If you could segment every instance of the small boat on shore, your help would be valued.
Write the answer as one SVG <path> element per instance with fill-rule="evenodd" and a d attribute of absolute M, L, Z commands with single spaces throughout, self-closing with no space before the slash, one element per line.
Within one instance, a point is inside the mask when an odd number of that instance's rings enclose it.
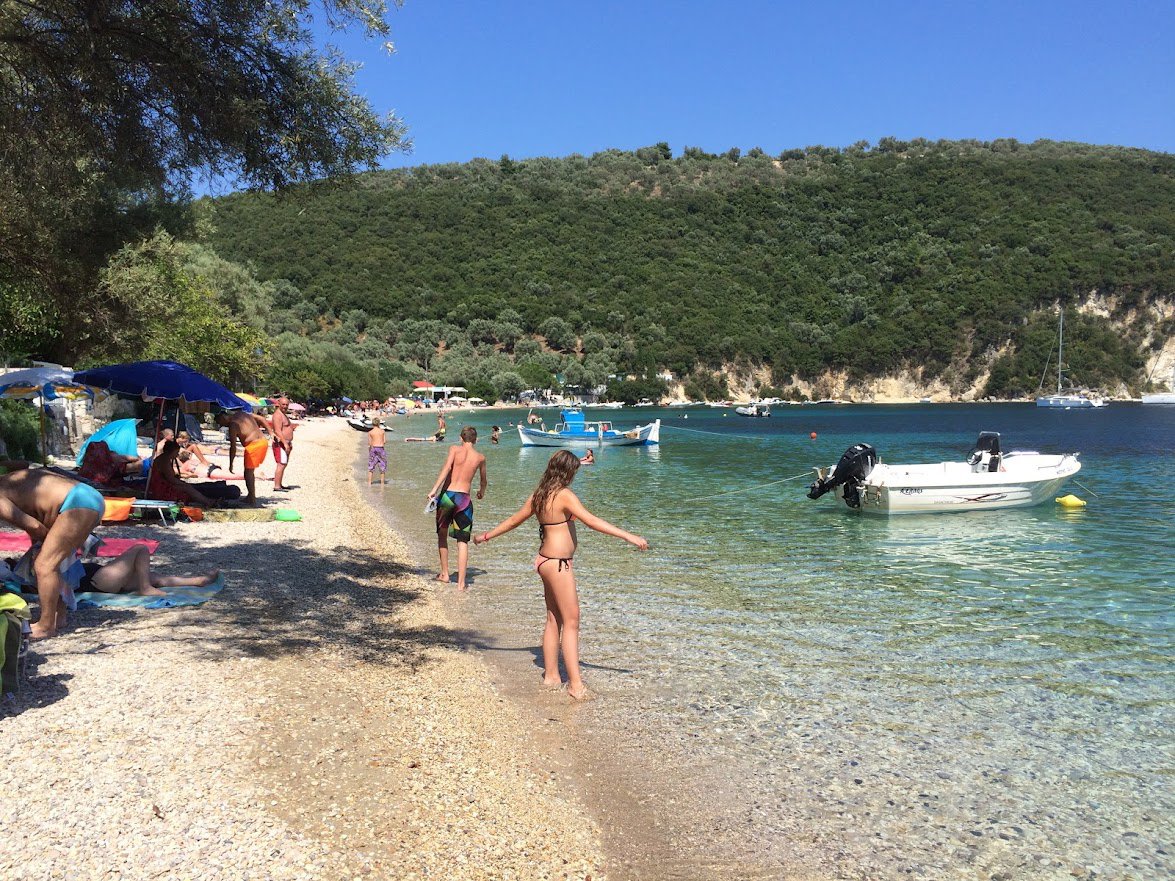
<path fill-rule="evenodd" d="M 374 427 L 374 423 L 365 417 L 347 417 L 346 422 L 353 430 L 364 432 L 368 432 Z M 395 430 L 385 425 L 381 425 L 385 431 L 391 432 Z"/>
<path fill-rule="evenodd" d="M 752 403 L 747 405 L 736 407 L 735 410 L 736 414 L 747 417 L 765 418 L 771 416 L 770 407 L 764 403 Z"/>
<path fill-rule="evenodd" d="M 869 444 L 861 443 L 849 448 L 834 468 L 819 468 L 807 495 L 814 500 L 831 491 L 851 509 L 868 513 L 886 514 L 981 510 L 1035 506 L 1050 498 L 1081 469 L 1077 453 L 1047 454 L 1031 451 L 1001 452 L 999 433 L 982 431 L 967 461 L 904 465 L 882 463 L 875 449 Z"/>
<path fill-rule="evenodd" d="M 522 446 L 562 447 L 591 444 L 606 446 L 623 446 L 654 445 L 659 443 L 660 420 L 627 430 L 615 429 L 610 421 L 588 421 L 579 408 L 561 410 L 562 421 L 554 429 L 544 430 L 520 424 L 517 428 Z"/>

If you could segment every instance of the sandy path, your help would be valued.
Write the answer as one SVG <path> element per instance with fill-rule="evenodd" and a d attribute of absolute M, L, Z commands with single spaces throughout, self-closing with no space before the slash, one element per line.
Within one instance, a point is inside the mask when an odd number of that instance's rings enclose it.
<path fill-rule="evenodd" d="M 16 815 L 5 818 L 0 874 L 4 879 L 289 878 L 603 878 L 599 831 L 554 775 L 534 761 L 535 745 L 519 712 L 496 692 L 482 663 L 445 619 L 424 572 L 412 571 L 404 544 L 364 504 L 351 477 L 357 436 L 335 420 L 300 427 L 288 478 L 300 488 L 270 501 L 301 511 L 302 523 L 204 523 L 102 530 L 105 534 L 162 538 L 156 563 L 162 571 L 193 572 L 219 565 L 229 580 L 225 593 L 202 609 L 79 612 L 64 635 L 36 647 L 30 684 L 0 717 L 0 734 L 7 749 L 0 782 Z"/>

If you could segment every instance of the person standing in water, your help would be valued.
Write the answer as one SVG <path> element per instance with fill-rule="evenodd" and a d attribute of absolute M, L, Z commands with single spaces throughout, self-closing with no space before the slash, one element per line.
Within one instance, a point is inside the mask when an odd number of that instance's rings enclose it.
<path fill-rule="evenodd" d="M 446 420 L 443 413 L 438 413 L 438 428 L 434 436 L 434 440 L 437 442 L 442 442 L 445 438 L 447 430 Z"/>
<path fill-rule="evenodd" d="M 386 434 L 382 424 L 382 417 L 376 416 L 373 420 L 373 426 L 368 433 L 369 447 L 369 458 L 368 462 L 369 486 L 373 483 L 374 469 L 379 468 L 381 486 L 385 486 L 385 476 L 387 465 L 385 438 Z"/>
<path fill-rule="evenodd" d="M 519 511 L 498 525 L 475 538 L 475 544 L 482 544 L 517 527 L 534 515 L 540 527 L 540 547 L 533 566 L 543 582 L 546 618 L 542 640 L 544 685 L 555 688 L 561 685 L 558 661 L 560 646 L 567 675 L 567 693 L 575 700 L 587 700 L 589 692 L 581 677 L 579 665 L 579 643 L 580 609 L 572 560 L 578 543 L 574 522 L 578 520 L 596 531 L 622 539 L 642 550 L 647 550 L 649 544 L 644 538 L 625 531 L 590 513 L 570 488 L 580 464 L 579 457 L 567 450 L 560 450 L 553 455 L 535 491 Z"/>
<path fill-rule="evenodd" d="M 487 486 L 486 459 L 475 448 L 477 433 L 473 427 L 465 426 L 460 433 L 462 444 L 451 446 L 445 463 L 428 495 L 430 502 L 436 500 L 436 522 L 440 570 L 436 580 L 449 583 L 448 537 L 452 537 L 457 541 L 458 575 L 457 588 L 463 591 L 467 589 L 466 580 L 468 557 L 468 544 L 472 535 L 473 508 L 470 496 L 472 480 L 475 473 L 480 473 L 480 484 L 476 496 L 479 501 L 483 498 Z"/>

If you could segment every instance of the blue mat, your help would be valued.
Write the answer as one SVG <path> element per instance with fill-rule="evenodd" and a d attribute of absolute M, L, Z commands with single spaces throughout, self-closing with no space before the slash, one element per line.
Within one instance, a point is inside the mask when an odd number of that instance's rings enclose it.
<path fill-rule="evenodd" d="M 225 585 L 223 573 L 215 582 L 204 587 L 177 587 L 161 588 L 166 591 L 166 596 L 143 596 L 136 594 L 114 594 L 99 592 L 82 592 L 75 594 L 79 609 L 104 607 L 157 609 L 200 605 L 213 597 L 223 589 Z"/>

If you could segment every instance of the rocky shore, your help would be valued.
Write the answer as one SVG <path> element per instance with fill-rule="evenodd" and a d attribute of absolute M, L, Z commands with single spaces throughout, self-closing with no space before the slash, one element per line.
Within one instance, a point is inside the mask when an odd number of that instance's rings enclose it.
<path fill-rule="evenodd" d="M 299 488 L 267 502 L 300 510 L 302 522 L 194 523 L 173 527 L 103 527 L 102 535 L 161 539 L 153 564 L 163 572 L 195 572 L 218 566 L 226 573 L 227 589 L 204 607 L 168 610 L 96 610 L 77 612 L 63 635 L 34 647 L 29 679 L 17 700 L 4 702 L 0 731 L 7 749 L 0 780 L 8 799 L 0 871 L 4 879 L 297 878 L 600 879 L 604 866 L 599 830 L 555 773 L 535 759 L 535 741 L 518 709 L 497 693 L 483 664 L 445 617 L 425 571 L 414 569 L 403 543 L 363 501 L 351 475 L 359 439 L 337 419 L 300 427 L 288 476 Z"/>

